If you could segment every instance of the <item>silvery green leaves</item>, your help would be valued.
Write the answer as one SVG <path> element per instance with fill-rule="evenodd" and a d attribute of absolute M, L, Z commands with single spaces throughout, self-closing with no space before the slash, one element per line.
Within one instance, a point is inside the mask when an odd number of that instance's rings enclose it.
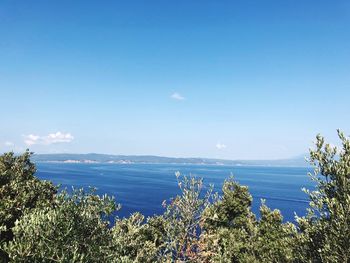
<path fill-rule="evenodd" d="M 301 218 L 297 218 L 300 233 L 298 236 L 299 245 L 296 246 L 297 256 L 306 262 L 350 262 L 350 175 L 350 139 L 338 130 L 338 134 L 341 142 L 341 146 L 337 147 L 327 144 L 322 136 L 318 135 L 316 143 L 316 149 L 310 150 L 310 162 L 314 165 L 315 169 L 314 173 L 310 174 L 311 179 L 316 182 L 316 189 L 312 191 L 306 190 L 310 200 L 310 208 L 306 217 Z"/>

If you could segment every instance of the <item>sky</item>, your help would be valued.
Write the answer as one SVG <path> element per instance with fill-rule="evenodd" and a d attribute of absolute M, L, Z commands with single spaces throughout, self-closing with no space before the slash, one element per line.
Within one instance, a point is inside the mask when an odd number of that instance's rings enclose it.
<path fill-rule="evenodd" d="M 0 134 L 0 152 L 10 151 L 21 152 L 27 148 L 37 153 L 96 153 L 239 159 L 282 159 L 306 154 L 319 132 L 334 144 L 338 143 L 336 128 L 350 135 L 350 2 L 314 0 L 215 1 L 199 0 L 153 1 L 70 1 L 66 0 L 38 1 L 0 0 L 0 99 L 1 111 Z"/>

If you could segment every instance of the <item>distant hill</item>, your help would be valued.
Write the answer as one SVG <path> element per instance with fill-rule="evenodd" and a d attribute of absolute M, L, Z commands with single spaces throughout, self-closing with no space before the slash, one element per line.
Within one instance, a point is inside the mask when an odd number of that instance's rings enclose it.
<path fill-rule="evenodd" d="M 37 154 L 33 155 L 32 160 L 35 162 L 51 162 L 74 163 L 153 163 L 164 164 L 168 163 L 175 164 L 192 164 L 215 165 L 251 166 L 308 166 L 308 164 L 303 157 L 299 157 L 290 159 L 272 160 L 225 160 L 221 159 L 199 158 L 182 158 L 164 157 L 148 155 L 115 155 L 103 154 L 90 153 L 86 154 Z"/>

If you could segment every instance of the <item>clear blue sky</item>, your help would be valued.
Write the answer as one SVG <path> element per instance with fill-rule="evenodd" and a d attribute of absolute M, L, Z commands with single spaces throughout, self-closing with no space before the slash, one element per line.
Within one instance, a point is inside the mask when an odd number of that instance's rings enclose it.
<path fill-rule="evenodd" d="M 150 154 L 168 156 L 193 156 L 235 159 L 276 159 L 290 157 L 306 153 L 317 133 L 321 133 L 336 144 L 336 129 L 340 127 L 345 133 L 350 134 L 350 1 L 297 1 L 293 0 L 221 1 L 190 0 L 162 1 L 26 1 L 2 0 L 0 5 L 0 102 L 1 108 L 0 151 L 30 149 L 39 153 L 65 152 L 82 153 L 90 152 L 120 154 Z"/>

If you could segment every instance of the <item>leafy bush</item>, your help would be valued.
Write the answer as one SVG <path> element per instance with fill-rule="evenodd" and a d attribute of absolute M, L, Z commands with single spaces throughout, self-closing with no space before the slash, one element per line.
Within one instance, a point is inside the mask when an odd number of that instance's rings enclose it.
<path fill-rule="evenodd" d="M 54 205 L 51 207 L 33 209 L 30 213 L 25 214 L 15 225 L 12 229 L 15 238 L 7 244 L 5 248 L 11 258 L 16 262 L 105 262 L 109 261 L 111 255 L 112 235 L 107 221 L 103 220 L 101 216 L 110 214 L 117 208 L 113 199 L 106 196 L 100 197 L 91 193 L 86 194 L 82 189 L 74 191 L 70 196 L 64 191 L 56 197 Z"/>
<path fill-rule="evenodd" d="M 350 262 L 350 140 L 343 135 L 339 130 L 338 132 L 342 145 L 340 149 L 325 143 L 324 137 L 317 135 L 316 149 L 310 151 L 310 161 L 315 167 L 315 172 L 310 175 L 311 179 L 316 182 L 316 190 L 312 191 L 304 190 L 310 196 L 310 206 L 307 216 L 298 219 L 300 234 L 297 239 L 299 243 L 296 247 L 297 257 L 304 262 Z"/>
<path fill-rule="evenodd" d="M 50 207 L 54 199 L 57 189 L 51 182 L 39 180 L 33 175 L 36 171 L 35 165 L 30 160 L 31 153 L 27 150 L 22 156 L 15 156 L 14 153 L 6 153 L 0 157 L 0 245 L 13 239 L 13 234 L 12 229 L 16 221 L 20 219 L 23 214 L 28 211 L 35 208 L 41 208 Z M 0 250 L 0 258 L 6 258 L 6 253 Z"/>
<path fill-rule="evenodd" d="M 156 262 L 164 242 L 164 219 L 161 217 L 155 217 L 149 218 L 145 224 L 144 220 L 144 216 L 139 213 L 134 213 L 128 218 L 117 220 L 112 230 L 113 240 L 113 252 L 116 262 Z"/>
<path fill-rule="evenodd" d="M 295 227 L 291 224 L 282 224 L 283 218 L 278 210 L 272 211 L 263 203 L 260 209 L 261 219 L 257 220 L 251 211 L 252 197 L 249 193 L 247 187 L 241 186 L 231 178 L 225 182 L 222 190 L 223 194 L 222 198 L 216 202 L 205 211 L 205 221 L 201 238 L 201 242 L 204 249 L 205 261 L 218 262 L 291 262 L 293 250 L 292 249 L 295 232 Z"/>
<path fill-rule="evenodd" d="M 198 242 L 199 238 L 200 224 L 203 219 L 202 216 L 204 210 L 210 206 L 210 202 L 213 197 L 211 186 L 204 194 L 203 189 L 203 179 L 199 178 L 182 176 L 178 173 L 175 174 L 178 180 L 178 185 L 181 191 L 181 195 L 172 198 L 167 206 L 165 202 L 162 204 L 167 208 L 164 214 L 165 224 L 164 250 L 162 250 L 162 259 L 166 258 L 170 261 L 171 260 L 187 261 L 196 258 L 199 251 Z"/>

